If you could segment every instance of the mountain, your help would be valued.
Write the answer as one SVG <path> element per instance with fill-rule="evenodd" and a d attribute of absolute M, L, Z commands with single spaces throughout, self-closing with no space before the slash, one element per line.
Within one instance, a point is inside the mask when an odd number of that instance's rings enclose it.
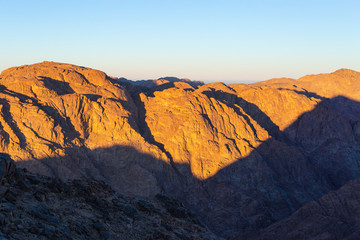
<path fill-rule="evenodd" d="M 258 232 L 293 215 L 298 209 L 355 179 L 360 177 L 360 92 L 360 73 L 343 69 L 329 74 L 311 75 L 298 79 L 275 79 L 250 85 L 217 83 L 194 85 L 186 81 L 168 81 L 148 88 L 107 76 L 104 72 L 72 65 L 50 62 L 11 68 L 2 72 L 0 76 L 0 151 L 11 155 L 19 167 L 26 167 L 29 171 L 66 180 L 85 177 L 106 182 L 117 191 L 127 195 L 153 198 L 160 193 L 176 198 L 197 214 L 212 231 L 224 238 L 245 237 Z"/>
<path fill-rule="evenodd" d="M 278 88 L 285 88 L 290 89 L 311 95 L 312 93 L 322 97 L 331 98 L 341 95 L 346 96 L 351 99 L 359 101 L 360 99 L 360 94 L 358 90 L 360 86 L 360 82 L 358 80 L 360 76 L 360 73 L 349 69 L 340 69 L 332 73 L 312 75 L 308 75 L 298 79 L 299 80 L 289 79 L 282 79 L 282 81 L 278 81 L 275 84 L 274 80 L 270 80 L 257 83 L 253 84 L 256 86 L 268 86 L 270 87 L 275 86 Z"/>

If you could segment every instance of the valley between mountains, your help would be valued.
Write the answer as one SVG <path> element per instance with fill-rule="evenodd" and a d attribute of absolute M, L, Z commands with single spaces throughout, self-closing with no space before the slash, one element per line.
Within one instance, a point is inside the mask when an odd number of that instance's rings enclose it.
<path fill-rule="evenodd" d="M 231 239 L 360 239 L 359 213 L 360 209 L 359 186 L 360 168 L 360 73 L 344 68 L 328 74 L 308 75 L 299 79 L 275 79 L 248 85 L 215 83 L 205 84 L 184 79 L 168 78 L 151 81 L 134 82 L 124 79 L 113 78 L 100 71 L 74 65 L 51 62 L 44 62 L 7 69 L 0 74 L 0 152 L 9 154 L 18 167 L 23 167 L 34 173 L 62 179 L 93 179 L 107 183 L 117 192 L 132 197 L 138 196 L 154 199 L 156 195 L 162 194 L 178 200 L 197 215 L 208 228 L 220 238 Z"/>

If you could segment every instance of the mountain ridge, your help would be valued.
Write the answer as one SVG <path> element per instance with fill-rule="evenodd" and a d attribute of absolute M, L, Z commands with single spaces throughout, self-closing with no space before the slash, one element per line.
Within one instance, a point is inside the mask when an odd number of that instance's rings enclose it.
<path fill-rule="evenodd" d="M 317 81 L 319 76 L 314 76 L 314 84 L 292 86 L 278 81 L 256 85 L 212 83 L 194 87 L 183 81 L 167 82 L 151 88 L 144 88 L 120 82 L 99 71 L 67 64 L 45 62 L 6 70 L 0 74 L 0 125 L 0 151 L 8 153 L 21 165 L 31 171 L 64 179 L 86 176 L 107 182 L 116 190 L 127 194 L 153 197 L 158 193 L 166 193 L 183 201 L 190 209 L 194 210 L 215 233 L 227 238 L 257 231 L 289 216 L 306 203 L 310 202 L 360 176 L 359 171 L 360 108 L 356 99 L 360 96 L 355 90 L 360 78 L 356 72 L 352 78 L 347 79 L 343 88 L 336 87 L 344 77 L 342 71 L 325 76 L 324 81 Z"/>

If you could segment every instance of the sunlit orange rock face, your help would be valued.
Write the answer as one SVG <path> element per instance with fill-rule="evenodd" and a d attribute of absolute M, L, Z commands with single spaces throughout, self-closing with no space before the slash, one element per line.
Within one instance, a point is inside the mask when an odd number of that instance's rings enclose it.
<path fill-rule="evenodd" d="M 236 103 L 236 93 L 221 83 L 219 89 L 226 91 L 222 93 L 230 99 L 219 100 L 211 95 L 216 94 L 213 90 L 212 86 L 217 87 L 217 85 L 210 85 L 196 89 L 185 83 L 175 83 L 174 87 L 157 92 L 154 92 L 154 97 L 148 97 L 144 94 L 141 94 L 141 99 L 144 104 L 146 112 L 146 116 L 145 120 L 155 141 L 164 145 L 164 149 L 172 156 L 174 162 L 189 165 L 193 176 L 199 179 L 206 179 L 215 174 L 221 169 L 242 157 L 246 156 L 263 141 L 269 137 L 268 133 L 239 106 Z"/>
<path fill-rule="evenodd" d="M 130 158 L 136 159 L 137 152 L 149 152 L 153 157 L 166 160 L 166 156 L 155 146 L 147 143 L 139 133 L 136 121 L 137 115 L 137 109 L 128 93 L 119 85 L 113 82 L 102 72 L 72 65 L 44 62 L 44 63 L 8 69 L 1 74 L 0 84 L 2 89 L 0 95 L 1 101 L 1 151 L 10 153 L 13 159 L 20 162 L 32 170 L 46 174 L 54 174 L 63 178 L 70 178 L 90 175 L 113 182 L 120 189 L 124 184 L 120 183 L 123 176 L 116 174 L 116 168 L 129 168 L 139 176 L 144 175 L 150 186 L 141 187 L 142 183 L 134 177 L 129 177 L 125 180 L 140 187 L 131 188 L 132 193 L 152 194 L 152 191 L 158 191 L 155 181 L 146 169 L 134 164 L 130 166 L 123 162 Z M 127 150 L 123 148 L 109 152 L 101 153 L 102 149 L 112 147 L 117 145 L 128 146 Z M 29 160 L 54 158 L 54 162 L 28 161 Z M 101 168 L 95 166 L 101 154 Z M 97 156 L 89 156 L 86 150 L 97 150 L 91 153 Z"/>
<path fill-rule="evenodd" d="M 133 195 L 153 196 L 160 192 L 177 197 L 198 214 L 213 231 L 226 238 L 251 233 L 289 216 L 304 204 L 340 187 L 348 181 L 360 176 L 360 108 L 357 102 L 360 98 L 360 73 L 349 70 L 339 70 L 330 74 L 311 75 L 298 79 L 275 79 L 250 85 L 214 83 L 204 85 L 184 79 L 168 78 L 138 83 L 109 77 L 103 72 L 79 66 L 49 62 L 13 68 L 3 71 L 0 76 L 0 151 L 8 153 L 22 166 L 32 171 L 64 178 L 89 177 L 104 180 L 120 192 Z"/>
<path fill-rule="evenodd" d="M 340 69 L 332 73 L 312 75 L 308 75 L 298 79 L 299 80 L 289 79 L 277 79 L 260 82 L 253 84 L 255 86 L 264 86 L 280 88 L 286 89 L 290 89 L 301 93 L 316 94 L 321 97 L 332 98 L 340 95 L 345 96 L 351 99 L 359 101 L 360 99 L 360 91 L 359 93 L 360 85 L 360 73 L 349 69 Z"/>

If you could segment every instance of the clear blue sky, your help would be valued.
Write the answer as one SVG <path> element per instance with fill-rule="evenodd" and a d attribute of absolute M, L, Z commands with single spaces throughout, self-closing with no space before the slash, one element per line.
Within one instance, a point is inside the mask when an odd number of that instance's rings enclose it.
<path fill-rule="evenodd" d="M 191 0 L 141 0 L 112 1 L 106 0 L 38 1 L 0 0 L 0 71 L 9 67 L 40 62 L 45 60 L 70 63 L 99 69 L 113 76 L 131 79 L 152 79 L 164 76 L 186 77 L 195 80 L 237 82 L 263 80 L 275 77 L 299 77 L 310 73 L 331 72 L 340 68 L 349 68 L 360 71 L 360 0 L 303 0 L 299 1 L 253 0 Z"/>

